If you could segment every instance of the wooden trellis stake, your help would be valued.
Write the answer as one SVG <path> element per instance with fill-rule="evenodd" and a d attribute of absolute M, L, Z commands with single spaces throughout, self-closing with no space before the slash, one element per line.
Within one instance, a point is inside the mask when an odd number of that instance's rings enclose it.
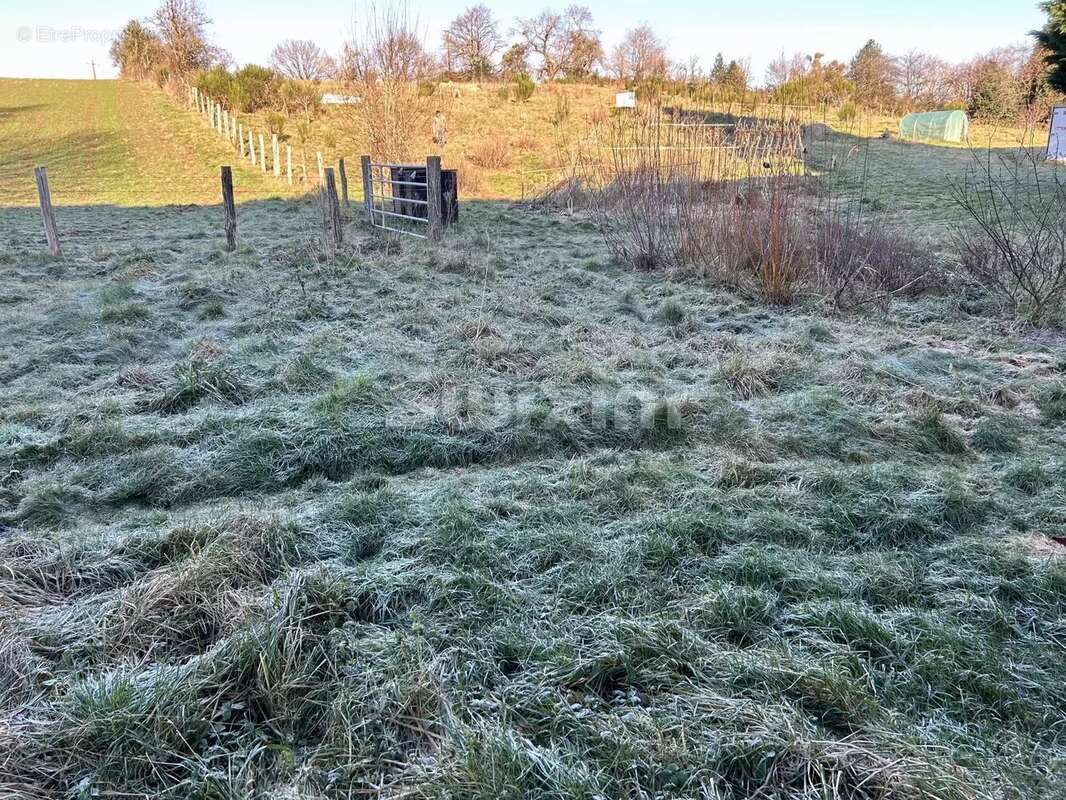
<path fill-rule="evenodd" d="M 225 249 L 231 252 L 235 250 L 237 245 L 237 222 L 233 190 L 232 171 L 230 166 L 221 166 L 221 181 L 224 216 L 224 225 L 226 240 Z"/>
<path fill-rule="evenodd" d="M 345 165 L 345 159 L 341 157 L 338 163 L 338 169 L 340 180 L 340 193 L 341 205 L 344 216 L 347 220 L 351 218 L 351 213 L 348 188 L 348 182 Z"/>
<path fill-rule="evenodd" d="M 46 168 L 38 165 L 35 169 L 35 176 L 44 228 L 49 251 L 53 257 L 62 255 L 60 242 L 52 204 Z"/>

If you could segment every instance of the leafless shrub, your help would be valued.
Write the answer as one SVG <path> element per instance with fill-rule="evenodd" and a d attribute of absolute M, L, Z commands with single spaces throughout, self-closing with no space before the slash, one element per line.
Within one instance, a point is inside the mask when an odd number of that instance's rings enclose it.
<path fill-rule="evenodd" d="M 508 167 L 512 162 L 511 152 L 506 140 L 497 136 L 490 136 L 480 140 L 467 155 L 468 159 L 477 166 L 489 169 L 498 169 Z"/>
<path fill-rule="evenodd" d="M 685 238 L 694 226 L 693 214 L 698 205 L 704 175 L 709 166 L 704 163 L 705 151 L 699 147 L 691 147 L 682 129 L 671 128 L 660 111 L 608 118 L 589 133 L 584 161 L 588 185 L 597 190 L 592 210 L 608 245 L 615 257 L 639 269 L 674 268 L 685 263 Z"/>
<path fill-rule="evenodd" d="M 1049 321 L 1060 317 L 1066 297 L 1066 186 L 1058 175 L 1042 177 L 1035 150 L 1022 147 L 1012 154 L 996 157 L 990 149 L 984 156 L 975 154 L 974 163 L 963 179 L 952 187 L 953 198 L 966 218 L 953 231 L 961 267 L 964 273 L 1018 313 L 1035 321 Z"/>
<path fill-rule="evenodd" d="M 836 306 L 857 305 L 872 302 L 886 305 L 896 296 L 913 296 L 933 289 L 939 272 L 929 254 L 908 238 L 893 233 L 878 223 L 869 220 L 843 221 L 824 214 L 818 219 L 817 238 L 817 285 Z"/>
<path fill-rule="evenodd" d="M 458 168 L 458 173 L 459 191 L 462 196 L 468 196 L 477 194 L 483 189 L 484 183 L 482 172 L 478 166 L 468 159 L 464 159 L 460 164 Z"/>

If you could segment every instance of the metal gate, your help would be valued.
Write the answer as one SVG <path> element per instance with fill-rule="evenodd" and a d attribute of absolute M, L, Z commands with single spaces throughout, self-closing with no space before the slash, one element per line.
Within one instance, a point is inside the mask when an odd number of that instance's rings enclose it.
<path fill-rule="evenodd" d="M 365 208 L 371 225 L 391 232 L 423 239 L 439 240 L 443 226 L 441 179 L 441 159 L 436 156 L 428 157 L 425 165 L 372 163 L 369 156 L 363 156 L 361 161 Z"/>

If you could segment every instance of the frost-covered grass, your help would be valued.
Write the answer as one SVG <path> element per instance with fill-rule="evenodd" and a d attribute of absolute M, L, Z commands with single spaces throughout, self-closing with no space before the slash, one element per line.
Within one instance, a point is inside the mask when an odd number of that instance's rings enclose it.
<path fill-rule="evenodd" d="M 71 236 L 64 261 L 45 258 L 23 232 L 40 224 L 33 209 L 3 211 L 0 222 L 5 290 L 0 302 L 0 791 L 8 796 L 579 798 L 1060 798 L 1064 792 L 1066 566 L 1054 541 L 1066 512 L 1066 344 L 1059 335 L 1015 329 L 960 296 L 898 302 L 889 313 L 827 318 L 817 307 L 770 311 L 708 284 L 628 271 L 610 262 L 596 233 L 579 220 L 495 204 L 465 204 L 462 225 L 437 253 L 413 241 L 387 242 L 354 227 L 352 253 L 328 265 L 307 246 L 316 211 L 306 202 L 272 201 L 241 206 L 242 245 L 234 255 L 221 251 L 219 209 L 67 208 Z"/>

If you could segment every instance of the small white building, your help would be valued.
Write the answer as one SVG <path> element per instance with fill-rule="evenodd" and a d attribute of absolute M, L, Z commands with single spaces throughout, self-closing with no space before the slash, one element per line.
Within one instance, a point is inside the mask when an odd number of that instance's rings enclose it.
<path fill-rule="evenodd" d="M 631 109 L 636 107 L 636 95 L 634 91 L 625 91 L 616 93 L 615 104 L 615 108 L 629 108 Z"/>

